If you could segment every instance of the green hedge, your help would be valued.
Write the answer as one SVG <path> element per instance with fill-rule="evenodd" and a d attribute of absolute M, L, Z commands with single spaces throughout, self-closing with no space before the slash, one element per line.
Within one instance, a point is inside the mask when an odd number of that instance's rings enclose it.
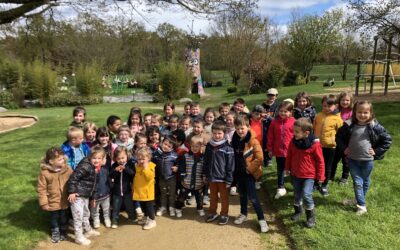
<path fill-rule="evenodd" d="M 69 106 L 80 106 L 94 104 L 98 104 L 103 102 L 103 100 L 102 96 L 97 95 L 85 96 L 76 95 L 69 93 L 58 93 L 54 95 L 49 99 L 49 100 L 44 103 L 43 104 L 44 107 L 48 107 Z"/>

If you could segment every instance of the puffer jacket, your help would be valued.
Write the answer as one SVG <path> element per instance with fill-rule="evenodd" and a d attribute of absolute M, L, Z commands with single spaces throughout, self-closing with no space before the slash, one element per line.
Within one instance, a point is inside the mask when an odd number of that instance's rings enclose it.
<path fill-rule="evenodd" d="M 238 176 L 242 176 L 246 174 L 251 174 L 256 180 L 260 179 L 262 175 L 263 153 L 261 146 L 259 142 L 256 137 L 256 134 L 251 129 L 242 140 L 236 132 L 233 136 L 231 144 L 234 150 L 235 154 L 235 172 Z"/>
<path fill-rule="evenodd" d="M 280 157 L 286 157 L 289 144 L 293 137 L 293 129 L 295 118 L 291 117 L 284 119 L 277 117 L 272 121 L 268 131 L 267 151 L 272 152 L 273 156 Z"/>
<path fill-rule="evenodd" d="M 49 211 L 54 211 L 68 209 L 69 205 L 67 198 L 68 198 L 67 186 L 68 180 L 73 170 L 66 164 L 59 170 L 54 169 L 51 165 L 47 164 L 43 161 L 40 164 L 41 170 L 38 179 L 37 188 L 39 204 L 41 207 L 45 206 L 49 206 Z"/>
<path fill-rule="evenodd" d="M 157 176 L 164 179 L 164 180 L 168 180 L 172 178 L 175 178 L 175 173 L 171 171 L 173 166 L 177 166 L 177 159 L 178 157 L 175 151 L 167 152 L 163 152 L 161 148 L 160 147 L 154 152 L 152 162 L 156 163 L 156 172 Z"/>
<path fill-rule="evenodd" d="M 293 116 L 296 120 L 303 117 L 309 119 L 311 123 L 313 123 L 316 115 L 316 110 L 314 106 L 309 106 L 302 110 L 299 108 L 298 107 L 294 108 L 293 112 Z"/>
<path fill-rule="evenodd" d="M 94 197 L 95 200 L 98 200 L 109 196 L 110 195 L 111 183 L 112 183 L 110 177 L 110 169 L 105 165 L 101 167 L 98 173 L 98 182 L 96 194 Z"/>
<path fill-rule="evenodd" d="M 392 137 L 388 134 L 386 130 L 378 121 L 374 119 L 367 126 L 369 136 L 372 147 L 375 153 L 374 160 L 380 160 L 384 158 L 384 154 L 390 147 L 392 143 Z M 354 125 L 351 120 L 347 120 L 343 125 L 338 131 L 336 135 L 336 139 L 337 147 L 338 152 L 343 153 L 347 147 L 350 141 L 351 136 Z"/>
<path fill-rule="evenodd" d="M 338 130 L 343 124 L 343 120 L 341 118 L 339 110 L 335 110 L 335 111 L 329 114 L 327 114 L 323 112 L 318 113 L 314 121 L 313 128 L 314 126 L 314 133 L 319 139 L 323 148 L 335 148 L 336 146 L 335 137 Z"/>
<path fill-rule="evenodd" d="M 67 163 L 74 171 L 75 167 L 76 169 L 74 148 L 70 145 L 68 140 L 61 145 L 61 148 L 65 154 L 68 158 L 68 162 Z M 88 145 L 84 142 L 80 145 L 80 147 L 85 157 L 86 157 L 89 155 L 90 151 L 90 149 Z"/>
<path fill-rule="evenodd" d="M 155 171 L 156 165 L 152 162 L 150 162 L 145 170 L 141 165 L 137 164 L 136 163 L 135 169 L 135 173 L 132 190 L 133 192 L 133 200 L 138 201 L 151 201 L 155 199 Z"/>
<path fill-rule="evenodd" d="M 218 146 L 213 146 L 211 141 L 208 143 L 205 150 L 203 166 L 203 175 L 209 179 L 209 181 L 225 182 L 227 185 L 231 185 L 233 181 L 233 175 L 235 167 L 234 154 L 233 148 L 230 146 L 226 140 L 223 141 L 225 142 Z"/>
<path fill-rule="evenodd" d="M 69 180 L 68 185 L 68 193 L 70 194 L 77 193 L 81 197 L 87 198 L 91 198 L 95 196 L 97 187 L 98 180 L 98 176 L 96 173 L 95 166 L 93 166 L 88 158 L 84 158 L 78 165 L 73 172 Z"/>
<path fill-rule="evenodd" d="M 131 194 L 133 178 L 135 173 L 133 161 L 128 161 L 125 165 L 125 169 L 121 172 L 114 170 L 120 165 L 116 162 L 114 162 L 111 168 L 110 173 L 110 177 L 112 181 L 112 193 L 119 196 L 129 195 Z"/>
<path fill-rule="evenodd" d="M 190 151 L 182 156 L 183 157 L 178 158 L 178 165 L 180 177 L 182 180 L 182 185 L 187 189 L 193 190 L 197 190 L 201 189 L 204 185 L 202 178 L 203 176 L 203 156 L 200 154 L 194 154 Z"/>

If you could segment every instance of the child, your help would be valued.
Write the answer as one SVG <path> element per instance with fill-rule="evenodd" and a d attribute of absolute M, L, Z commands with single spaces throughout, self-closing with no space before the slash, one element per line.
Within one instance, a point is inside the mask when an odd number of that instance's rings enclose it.
<path fill-rule="evenodd" d="M 303 211 L 302 206 L 304 198 L 307 219 L 306 224 L 308 228 L 315 227 L 315 208 L 312 195 L 314 183 L 314 179 L 321 183 L 324 181 L 324 159 L 322 153 L 322 147 L 318 140 L 312 132 L 313 128 L 311 123 L 307 117 L 301 117 L 294 124 L 294 137 L 289 146 L 285 166 L 286 173 L 291 175 L 294 191 L 294 209 L 295 213 L 290 217 L 294 221 L 299 220 Z"/>
<path fill-rule="evenodd" d="M 175 138 L 177 145 L 177 146 L 175 150 L 178 156 L 178 157 L 182 156 L 189 151 L 188 147 L 186 147 L 184 143 L 186 140 L 186 136 L 183 130 L 179 129 L 176 130 L 172 132 L 172 136 Z"/>
<path fill-rule="evenodd" d="M 182 115 L 186 116 L 190 116 L 191 114 L 191 106 L 192 102 L 186 102 L 184 106 L 184 114 Z"/>
<path fill-rule="evenodd" d="M 111 135 L 112 141 L 114 141 L 118 132 L 118 130 L 122 123 L 120 117 L 119 117 L 115 115 L 112 115 L 107 118 L 107 128 L 108 128 Z"/>
<path fill-rule="evenodd" d="M 204 128 L 204 120 L 200 119 L 195 119 L 197 120 L 193 121 L 193 130 L 191 134 L 186 137 L 186 145 L 189 146 L 190 146 L 190 142 L 191 138 L 192 137 L 196 135 L 200 136 L 204 139 L 203 140 L 202 152 L 204 152 L 205 147 L 207 144 L 211 139 L 211 138 L 210 134 L 205 131 Z"/>
<path fill-rule="evenodd" d="M 127 147 L 120 146 L 115 149 L 114 154 L 114 163 L 111 168 L 110 176 L 113 180 L 112 197 L 113 202 L 112 207 L 112 224 L 111 226 L 113 229 L 118 228 L 119 216 L 120 211 L 122 203 L 124 204 L 126 211 L 128 215 L 128 219 L 133 220 L 134 216 L 132 196 L 132 184 L 134 173 L 134 167 L 131 160 L 127 160 L 131 158 Z"/>
<path fill-rule="evenodd" d="M 100 127 L 96 132 L 96 145 L 100 145 L 103 148 L 106 153 L 106 164 L 105 164 L 110 170 L 112 163 L 113 165 L 113 155 L 114 151 L 117 147 L 117 145 L 111 142 L 111 135 L 106 127 Z"/>
<path fill-rule="evenodd" d="M 190 117 L 191 115 L 192 122 L 196 120 L 197 119 L 201 119 L 203 118 L 201 114 L 199 113 L 201 112 L 200 108 L 200 104 L 196 102 L 192 102 L 190 108 L 190 113 L 191 111 Z"/>
<path fill-rule="evenodd" d="M 370 178 L 373 168 L 374 162 L 372 161 L 383 159 L 385 153 L 390 147 L 392 143 L 392 139 L 383 126 L 375 119 L 372 104 L 368 101 L 359 101 L 355 103 L 352 114 L 352 119 L 345 122 L 343 127 L 339 129 L 336 139 L 338 144 L 338 150 L 346 155 L 354 186 L 354 190 L 356 202 L 345 201 L 344 204 L 352 204 L 356 203 L 357 207 L 357 215 L 362 215 L 367 212 L 366 201 L 366 197 L 370 184 Z"/>
<path fill-rule="evenodd" d="M 69 206 L 68 200 L 67 185 L 68 180 L 73 170 L 67 166 L 65 153 L 60 148 L 56 147 L 51 147 L 46 152 L 45 156 L 40 163 L 41 169 L 38 178 L 37 188 L 39 204 L 43 211 L 49 211 L 51 230 L 51 241 L 54 243 L 65 240 L 67 236 L 66 229 L 67 231 L 67 217 L 66 213 Z"/>
<path fill-rule="evenodd" d="M 163 124 L 163 119 L 161 115 L 157 114 L 153 114 L 152 116 L 151 123 L 152 126 L 157 126 L 159 129 L 161 136 L 166 136 L 168 131 L 167 131 Z"/>
<path fill-rule="evenodd" d="M 96 141 L 96 133 L 97 127 L 95 123 L 86 123 L 83 129 L 86 141 L 86 144 L 91 148 L 93 147 Z"/>
<path fill-rule="evenodd" d="M 287 155 L 288 146 L 293 137 L 293 127 L 295 120 L 292 116 L 293 106 L 292 102 L 283 102 L 278 109 L 279 115 L 273 119 L 268 130 L 268 139 L 267 148 L 270 159 L 274 155 L 276 158 L 277 167 L 278 183 L 278 188 L 274 199 L 278 199 L 286 194 L 287 192 L 284 186 L 284 177 L 285 159 Z"/>
<path fill-rule="evenodd" d="M 169 117 L 168 122 L 168 126 L 165 128 L 167 129 L 169 133 L 167 134 L 170 135 L 174 130 L 175 132 L 178 128 L 179 120 L 179 116 L 175 114 L 173 114 Z"/>
<path fill-rule="evenodd" d="M 268 231 L 268 226 L 265 220 L 264 214 L 256 193 L 255 182 L 261 178 L 262 174 L 263 152 L 260 143 L 257 139 L 255 133 L 250 128 L 249 120 L 245 117 L 242 116 L 235 119 L 235 132 L 232 139 L 232 146 L 234 150 L 235 168 L 235 173 L 238 187 L 240 191 L 240 215 L 235 219 L 234 223 L 238 225 L 242 224 L 243 222 L 247 220 L 247 206 L 248 200 L 250 200 L 257 214 L 257 218 L 262 232 L 264 233 Z"/>
<path fill-rule="evenodd" d="M 204 183 L 202 178 L 203 174 L 203 156 L 201 152 L 201 148 L 203 144 L 203 137 L 196 135 L 191 138 L 190 145 L 190 151 L 179 158 L 178 162 L 178 166 L 181 179 L 181 183 L 183 187 L 180 193 L 179 192 L 178 200 L 176 204 L 176 215 L 178 218 L 182 217 L 182 207 L 184 207 L 184 202 L 189 192 L 193 193 L 196 200 L 197 210 L 200 216 L 204 216 L 202 190 Z"/>
<path fill-rule="evenodd" d="M 127 148 L 128 150 L 128 151 L 132 149 L 134 144 L 134 140 L 131 136 L 131 131 L 128 125 L 123 125 L 119 127 L 116 140 L 115 139 L 115 143 L 119 146 L 123 146 Z"/>
<path fill-rule="evenodd" d="M 176 142 L 174 137 L 169 136 L 164 138 L 159 148 L 154 152 L 153 157 L 153 161 L 156 165 L 156 169 L 159 183 L 158 184 L 160 191 L 160 198 L 161 206 L 158 210 L 156 214 L 158 216 L 162 216 L 167 210 L 169 204 L 169 215 L 172 217 L 176 215 L 175 211 L 176 189 L 176 178 L 175 174 L 178 170 L 177 163 L 177 155 L 174 150 L 176 146 Z"/>
<path fill-rule="evenodd" d="M 204 119 L 205 123 L 204 128 L 207 133 L 211 134 L 211 127 L 216 118 L 216 114 L 213 108 L 207 108 L 204 113 Z"/>
<path fill-rule="evenodd" d="M 165 103 L 163 108 L 164 114 L 163 121 L 165 125 L 167 125 L 171 116 L 175 113 L 175 104 L 171 102 L 167 102 L 169 103 Z"/>
<path fill-rule="evenodd" d="M 188 136 L 192 131 L 192 120 L 190 116 L 187 116 L 185 115 L 181 117 L 179 124 L 179 128 L 183 130 L 184 131 L 186 136 Z"/>
<path fill-rule="evenodd" d="M 310 96 L 305 92 L 299 92 L 296 97 L 294 103 L 295 109 L 294 107 L 293 115 L 295 119 L 300 119 L 298 118 L 304 117 L 309 119 L 311 123 L 313 123 L 316 115 L 316 110 L 314 106 L 312 106 L 312 102 Z"/>
<path fill-rule="evenodd" d="M 222 121 L 224 121 L 225 123 L 226 116 L 230 111 L 230 104 L 225 102 L 223 103 L 221 103 L 219 107 L 219 112 L 220 116 L 216 119 Z"/>
<path fill-rule="evenodd" d="M 218 194 L 221 201 L 221 211 L 219 220 L 219 224 L 223 225 L 227 224 L 229 219 L 228 215 L 229 209 L 229 192 L 228 192 L 233 180 L 233 173 L 235 168 L 234 155 L 234 151 L 225 138 L 225 134 L 226 126 L 224 122 L 220 121 L 216 121 L 212 127 L 212 140 L 207 144 L 204 156 L 204 160 L 203 167 L 204 167 L 203 174 L 204 181 L 209 183 L 211 200 L 209 211 L 206 221 L 211 222 L 218 218 L 217 210 L 218 202 Z"/>
<path fill-rule="evenodd" d="M 75 169 L 70 178 L 68 184 L 68 194 L 69 192 L 68 200 L 71 204 L 71 209 L 73 217 L 75 234 L 75 243 L 83 245 L 88 245 L 92 242 L 87 238 L 91 236 L 97 236 L 101 234 L 91 228 L 89 220 L 90 215 L 89 208 L 89 199 L 93 198 L 96 192 L 97 174 L 96 174 L 103 164 L 105 160 L 105 151 L 99 146 L 94 146 L 88 157 L 83 159 Z M 92 199 L 91 206 L 95 205 L 95 203 Z"/>
<path fill-rule="evenodd" d="M 234 121 L 236 118 L 236 113 L 232 112 L 229 112 L 225 117 L 226 129 L 225 134 L 225 138 L 230 145 L 232 138 L 235 131 Z"/>
<path fill-rule="evenodd" d="M 145 128 L 146 129 L 151 126 L 151 118 L 153 114 L 151 113 L 146 113 L 145 115 L 144 113 L 143 120 Z"/>
<path fill-rule="evenodd" d="M 271 88 L 267 90 L 267 99 L 263 102 L 262 106 L 263 106 L 267 114 L 267 116 L 271 116 L 273 119 L 278 111 L 279 104 L 276 100 L 278 96 L 278 92 L 277 89 L 273 88 Z"/>
<path fill-rule="evenodd" d="M 335 136 L 338 129 L 342 126 L 343 122 L 340 116 L 339 110 L 337 108 L 337 101 L 335 95 L 331 95 L 322 97 L 322 104 L 323 108 L 322 112 L 318 113 L 314 121 L 314 132 L 321 142 L 325 165 L 325 180 L 321 187 L 316 186 L 320 191 L 323 196 L 328 196 L 328 183 L 330 179 L 333 160 L 335 153 L 336 144 L 335 140 Z"/>
<path fill-rule="evenodd" d="M 237 116 L 239 115 L 243 115 L 247 116 L 249 115 L 248 110 L 245 103 L 244 99 L 240 98 L 237 98 L 234 102 L 231 110 L 235 112 Z"/>
<path fill-rule="evenodd" d="M 349 92 L 342 92 L 338 97 L 339 109 L 341 118 L 344 122 L 347 120 L 351 119 L 352 114 L 353 102 L 353 98 L 351 93 Z M 341 153 L 338 151 L 336 151 L 332 166 L 331 177 L 330 179 L 333 181 L 335 177 L 337 166 L 340 160 L 342 160 L 342 164 L 343 168 L 342 172 L 342 176 L 339 182 L 340 185 L 344 185 L 347 184 L 348 177 L 350 172 L 345 155 Z"/>
<path fill-rule="evenodd" d="M 71 127 L 68 129 L 67 136 L 67 141 L 66 141 L 62 144 L 61 148 L 65 154 L 68 158 L 68 165 L 74 170 L 75 168 L 82 159 L 88 156 L 90 152 L 90 148 L 88 146 L 84 141 L 83 143 L 83 133 L 82 129 L 75 127 Z"/>
<path fill-rule="evenodd" d="M 143 130 L 143 128 L 141 112 L 139 112 L 139 111 L 135 109 L 131 111 L 129 116 L 128 119 L 127 124 L 131 129 L 131 131 L 133 127 L 135 128 L 135 132 L 138 132 Z"/>
<path fill-rule="evenodd" d="M 262 115 L 265 111 L 262 105 L 256 105 L 251 112 L 250 125 L 251 130 L 255 133 L 257 141 L 258 140 L 261 146 L 262 143 L 263 131 L 262 125 L 263 127 L 262 119 Z"/>
<path fill-rule="evenodd" d="M 79 107 L 75 107 L 73 111 L 73 120 L 70 125 L 71 126 L 76 127 L 82 129 L 83 129 L 85 122 L 86 111 L 84 107 L 78 106 Z"/>
<path fill-rule="evenodd" d="M 149 147 L 152 152 L 154 152 L 158 148 L 160 141 L 161 137 L 159 129 L 157 126 L 151 126 L 146 130 L 147 142 Z"/>
<path fill-rule="evenodd" d="M 151 152 L 145 148 L 140 148 L 136 153 L 137 162 L 135 166 L 135 173 L 133 185 L 133 200 L 139 201 L 142 208 L 146 217 L 144 220 L 139 221 L 139 224 L 144 224 L 142 229 L 147 230 L 156 227 L 154 208 L 155 204 L 154 203 L 155 196 L 154 198 L 155 189 L 154 191 L 155 183 L 155 169 L 156 165 L 152 162 L 150 162 L 151 156 Z"/>

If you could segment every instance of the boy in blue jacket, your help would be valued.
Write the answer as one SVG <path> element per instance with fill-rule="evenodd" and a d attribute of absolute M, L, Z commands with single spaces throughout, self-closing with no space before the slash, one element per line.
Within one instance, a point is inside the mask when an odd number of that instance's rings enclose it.
<path fill-rule="evenodd" d="M 67 136 L 67 141 L 64 142 L 61 146 L 62 151 L 63 151 L 68 158 L 68 160 L 67 164 L 74 170 L 81 160 L 88 156 L 90 152 L 90 149 L 88 145 L 84 142 L 83 141 L 83 130 L 79 128 L 75 127 L 71 127 L 68 129 Z"/>

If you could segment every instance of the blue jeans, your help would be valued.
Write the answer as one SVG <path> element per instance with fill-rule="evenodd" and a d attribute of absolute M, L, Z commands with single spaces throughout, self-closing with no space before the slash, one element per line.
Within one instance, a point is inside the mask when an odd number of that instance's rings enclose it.
<path fill-rule="evenodd" d="M 299 178 L 292 176 L 291 176 L 294 189 L 294 205 L 297 206 L 301 206 L 304 199 L 305 206 L 304 206 L 306 210 L 312 210 L 314 207 L 314 203 L 312 195 L 313 191 L 314 181 L 314 179 L 304 178 Z"/>
<path fill-rule="evenodd" d="M 238 186 L 240 195 L 240 208 L 241 212 L 240 213 L 247 216 L 248 212 L 247 209 L 248 199 L 251 202 L 257 215 L 258 220 L 264 220 L 264 214 L 260 203 L 257 196 L 255 186 L 255 181 L 254 177 L 248 174 L 242 176 L 238 176 L 237 181 Z"/>
<path fill-rule="evenodd" d="M 132 194 L 127 194 L 123 196 L 113 194 L 113 204 L 112 209 L 113 207 L 112 216 L 112 220 L 114 221 L 118 221 L 119 219 L 119 215 L 122 203 L 124 203 L 127 214 L 129 219 L 134 219 L 134 212 L 133 205 Z"/>
<path fill-rule="evenodd" d="M 50 221 L 51 229 L 58 230 L 63 233 L 65 233 L 67 229 L 67 216 L 66 211 L 68 210 L 57 210 L 55 211 L 50 211 Z"/>
<path fill-rule="evenodd" d="M 285 161 L 285 157 L 276 157 L 277 169 L 278 181 L 277 179 L 278 188 L 284 188 L 284 177 Z"/>
<path fill-rule="evenodd" d="M 373 161 L 360 161 L 356 160 L 348 159 L 348 163 L 351 175 L 352 176 L 355 195 L 356 200 L 358 205 L 362 206 L 366 206 L 365 199 L 366 195 L 370 185 L 370 176 L 372 172 L 373 166 Z"/>

